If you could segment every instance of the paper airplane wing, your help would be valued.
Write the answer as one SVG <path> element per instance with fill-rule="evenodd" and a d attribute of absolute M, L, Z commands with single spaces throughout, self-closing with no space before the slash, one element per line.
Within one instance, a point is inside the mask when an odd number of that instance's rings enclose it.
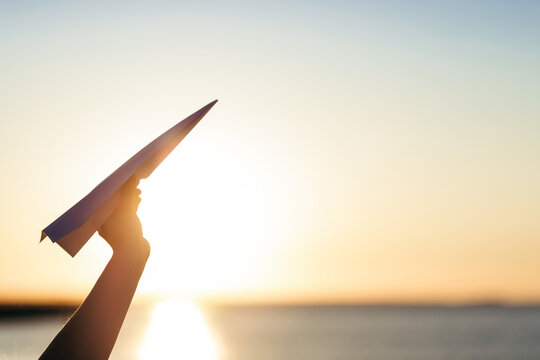
<path fill-rule="evenodd" d="M 118 204 L 120 187 L 134 175 L 137 179 L 147 178 L 178 144 L 196 125 L 218 100 L 215 100 L 202 108 L 177 124 L 154 140 L 138 152 L 99 184 L 87 195 L 43 230 L 41 236 L 41 240 L 48 236 L 52 241 L 57 243 L 73 257 L 112 213 Z"/>

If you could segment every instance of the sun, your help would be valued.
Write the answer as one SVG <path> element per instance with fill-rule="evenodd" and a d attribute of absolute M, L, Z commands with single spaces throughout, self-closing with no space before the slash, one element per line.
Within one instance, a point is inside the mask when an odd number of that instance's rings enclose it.
<path fill-rule="evenodd" d="M 173 293 L 180 296 L 228 292 L 250 287 L 260 279 L 262 259 L 272 246 L 283 226 L 277 223 L 280 196 L 284 195 L 280 190 L 275 169 L 259 161 L 256 154 L 208 144 L 189 143 L 186 147 L 177 149 L 148 180 L 143 180 L 139 186 L 142 191 L 142 200 L 138 213 L 143 225 L 144 234 L 152 246 L 152 253 L 141 282 L 142 291 L 163 295 Z"/>

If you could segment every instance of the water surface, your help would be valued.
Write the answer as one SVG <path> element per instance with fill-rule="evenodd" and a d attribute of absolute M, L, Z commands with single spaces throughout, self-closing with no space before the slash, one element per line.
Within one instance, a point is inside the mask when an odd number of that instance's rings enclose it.
<path fill-rule="evenodd" d="M 165 302 L 153 307 L 133 307 L 128 314 L 111 359 L 140 359 L 245 360 L 274 360 L 283 359 L 300 360 L 341 359 L 392 360 L 396 359 L 425 360 L 449 359 L 458 360 L 514 360 L 540 359 L 540 307 L 421 307 L 327 306 L 228 306 L 198 307 L 191 303 Z M 36 359 L 67 318 L 66 314 L 0 318 L 0 359 Z"/>

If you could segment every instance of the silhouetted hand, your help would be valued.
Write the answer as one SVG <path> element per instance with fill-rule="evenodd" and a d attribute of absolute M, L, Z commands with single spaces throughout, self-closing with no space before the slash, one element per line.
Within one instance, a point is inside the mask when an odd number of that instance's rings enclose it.
<path fill-rule="evenodd" d="M 139 196 L 142 192 L 137 188 L 139 181 L 134 178 L 130 178 L 120 189 L 120 200 L 118 206 L 110 217 L 106 220 L 98 230 L 99 235 L 107 241 L 113 250 L 113 254 L 124 253 L 140 253 L 148 255 L 149 249 L 149 244 L 143 237 L 142 230 L 142 226 L 136 212 L 139 204 L 141 200 Z"/>

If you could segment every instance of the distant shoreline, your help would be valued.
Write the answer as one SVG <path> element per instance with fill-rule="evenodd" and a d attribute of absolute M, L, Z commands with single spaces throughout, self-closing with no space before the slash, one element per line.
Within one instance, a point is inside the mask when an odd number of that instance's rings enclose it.
<path fill-rule="evenodd" d="M 252 304 L 246 303 L 204 303 L 200 305 L 204 307 L 227 308 L 244 308 L 248 309 L 267 308 L 302 308 L 306 309 L 327 308 L 341 308 L 345 309 L 356 308 L 388 310 L 397 309 L 425 310 L 430 309 L 480 309 L 495 308 L 518 309 L 540 309 L 540 304 L 516 304 L 494 303 L 477 303 L 452 305 L 444 304 L 428 304 L 420 303 L 416 304 L 406 303 L 345 303 L 318 303 L 266 304 L 256 303 Z M 43 305 L 29 304 L 5 304 L 0 306 L 0 320 L 16 318 L 58 315 L 68 315 L 72 313 L 77 309 L 78 305 L 54 304 Z"/>
<path fill-rule="evenodd" d="M 56 315 L 67 315 L 72 313 L 76 310 L 77 306 L 71 305 L 39 305 L 29 304 L 27 305 L 0 305 L 0 319 L 20 318 L 27 317 L 45 316 Z"/>

